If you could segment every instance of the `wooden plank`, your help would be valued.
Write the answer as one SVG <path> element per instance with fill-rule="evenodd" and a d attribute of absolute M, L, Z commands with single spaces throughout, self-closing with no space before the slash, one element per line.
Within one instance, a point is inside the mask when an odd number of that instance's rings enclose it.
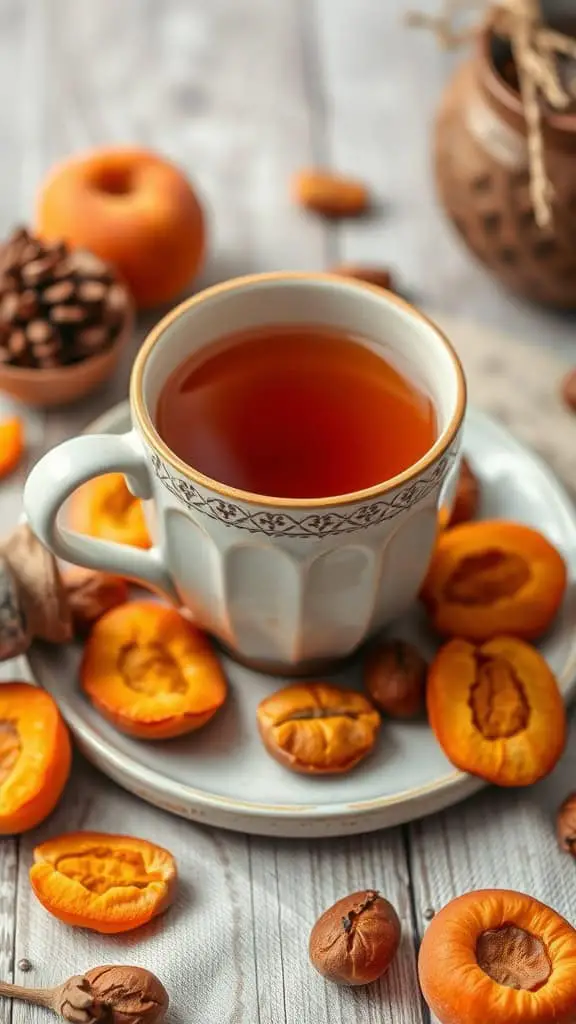
<path fill-rule="evenodd" d="M 33 972 L 18 978 L 21 984 L 50 985 L 100 963 L 135 963 L 151 970 L 161 978 L 172 997 L 174 1021 L 203 1020 L 245 1024 L 256 1019 L 254 1011 L 256 1003 L 249 888 L 247 838 L 199 828 L 154 809 L 123 792 L 78 759 L 64 798 L 55 814 L 33 834 L 22 837 L 17 916 L 16 960 L 25 955 L 33 963 Z M 180 880 L 175 905 L 160 919 L 126 936 L 103 936 L 66 926 L 48 914 L 33 896 L 27 876 L 35 845 L 62 832 L 82 829 L 131 834 L 164 844 L 177 858 Z M 14 1024 L 42 1024 L 46 1014 L 17 1005 L 14 1009 Z"/>
<path fill-rule="evenodd" d="M 359 1024 L 416 1024 L 422 1021 L 416 985 L 409 884 L 405 855 L 400 829 L 385 833 L 329 842 L 280 842 L 251 840 L 251 860 L 254 937 L 262 1024 L 273 1021 L 283 1024 L 327 1024 L 336 1020 Z M 368 989 L 344 989 L 324 981 L 309 964 L 307 949 L 310 930 L 320 913 L 347 893 L 372 887 L 380 889 L 395 906 L 402 922 L 403 938 L 399 954 L 386 978 Z"/>

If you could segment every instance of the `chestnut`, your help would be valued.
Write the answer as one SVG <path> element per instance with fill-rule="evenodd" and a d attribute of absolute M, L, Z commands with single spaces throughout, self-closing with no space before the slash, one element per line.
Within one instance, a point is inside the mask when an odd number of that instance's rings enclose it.
<path fill-rule="evenodd" d="M 399 918 L 392 904 L 375 890 L 363 890 L 343 897 L 321 915 L 312 929 L 309 944 L 309 956 L 314 967 L 324 977 L 337 984 L 352 986 L 366 985 L 375 981 L 386 972 L 395 956 L 399 945 L 401 930 Z"/>

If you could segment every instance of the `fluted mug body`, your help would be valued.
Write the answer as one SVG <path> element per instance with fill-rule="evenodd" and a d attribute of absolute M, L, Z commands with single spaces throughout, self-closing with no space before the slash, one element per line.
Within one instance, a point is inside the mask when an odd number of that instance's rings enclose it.
<path fill-rule="evenodd" d="M 32 527 L 56 554 L 68 560 L 139 579 L 188 609 L 196 621 L 242 661 L 262 669 L 286 673 L 309 672 L 352 653 L 366 639 L 405 611 L 416 598 L 428 565 L 437 531 L 439 505 L 456 473 L 465 403 L 465 387 L 461 367 L 447 340 L 434 325 L 399 298 L 367 284 L 323 274 L 278 273 L 240 278 L 212 288 L 178 306 L 150 333 L 134 363 L 130 396 L 132 431 L 124 436 L 88 436 L 74 439 L 53 450 L 34 468 L 26 486 L 25 505 Z M 318 499 L 283 499 L 246 493 L 209 479 L 180 460 L 166 445 L 155 427 L 155 412 L 165 380 L 192 353 L 201 350 L 223 335 L 272 323 L 321 325 L 370 339 L 370 345 L 430 397 L 436 413 L 437 439 L 425 456 L 394 479 L 352 494 Z M 155 547 L 146 552 L 81 536 L 59 526 L 56 513 L 67 497 L 83 481 L 109 471 L 123 471 L 133 492 L 143 499 Z"/>

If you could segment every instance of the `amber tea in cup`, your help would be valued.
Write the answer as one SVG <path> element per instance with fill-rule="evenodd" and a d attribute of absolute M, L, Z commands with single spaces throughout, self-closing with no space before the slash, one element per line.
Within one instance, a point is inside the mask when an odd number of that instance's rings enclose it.
<path fill-rule="evenodd" d="M 437 435 L 435 410 L 430 399 L 371 346 L 369 339 L 332 329 L 298 324 L 265 326 L 230 334 L 186 359 L 169 377 L 161 390 L 156 411 L 156 427 L 165 444 L 186 464 L 210 478 L 240 490 L 278 498 L 323 498 L 347 494 L 380 484 L 414 465 L 433 445 Z"/>

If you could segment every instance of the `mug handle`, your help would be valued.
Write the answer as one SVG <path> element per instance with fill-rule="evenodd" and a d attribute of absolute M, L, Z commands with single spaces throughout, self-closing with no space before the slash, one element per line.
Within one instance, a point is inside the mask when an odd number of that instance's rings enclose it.
<path fill-rule="evenodd" d="M 150 473 L 141 444 L 135 431 L 121 435 L 84 435 L 64 442 L 45 454 L 31 471 L 24 488 L 24 510 L 31 528 L 45 546 L 58 557 L 72 563 L 122 576 L 151 588 L 179 604 L 179 599 L 158 547 L 145 550 L 118 543 L 95 539 L 64 527 L 58 523 L 58 514 L 63 504 L 78 487 L 95 477 L 111 472 L 125 473 L 130 491 L 138 498 L 149 500 L 152 496 Z"/>

